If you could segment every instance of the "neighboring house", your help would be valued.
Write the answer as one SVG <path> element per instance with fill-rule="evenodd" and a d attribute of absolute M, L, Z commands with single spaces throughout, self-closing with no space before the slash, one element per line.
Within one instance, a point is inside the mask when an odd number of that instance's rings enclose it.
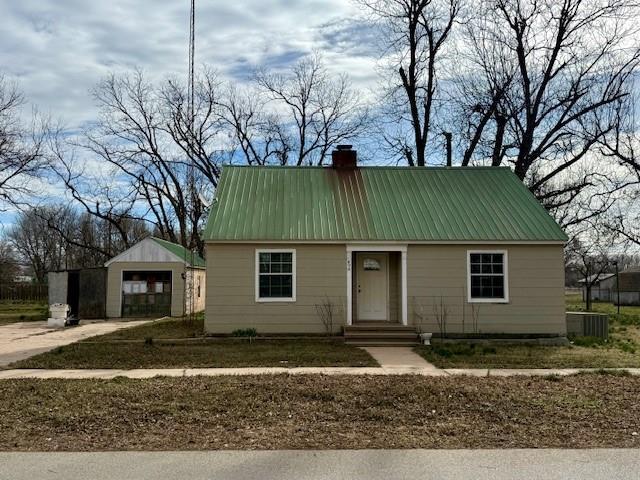
<path fill-rule="evenodd" d="M 131 317 L 168 315 L 173 316 L 181 316 L 188 312 L 204 310 L 205 301 L 205 262 L 200 256 L 193 254 L 180 245 L 153 237 L 148 237 L 104 264 L 107 269 L 106 317 Z"/>
<path fill-rule="evenodd" d="M 587 285 L 591 283 L 591 301 L 612 301 L 613 299 L 610 292 L 615 292 L 616 277 L 614 273 L 603 273 L 599 274 L 595 274 L 577 281 L 582 287 L 582 300 L 586 302 L 587 296 Z"/>
<path fill-rule="evenodd" d="M 538 336 L 562 336 L 566 335 L 563 249 L 567 236 L 510 169 L 486 167 L 424 168 L 392 167 L 356 167 L 356 152 L 341 146 L 332 156 L 332 167 L 224 167 L 205 232 L 207 267 L 206 332 L 229 333 L 236 329 L 254 327 L 260 333 L 324 333 L 322 306 L 330 306 L 333 314 L 332 330 L 378 327 L 376 334 L 402 329 L 426 332 L 453 334 L 502 334 Z"/>
<path fill-rule="evenodd" d="M 632 268 L 618 273 L 620 285 L 619 294 L 621 305 L 640 305 L 640 268 Z M 617 305 L 618 292 L 616 285 L 616 277 L 614 273 L 609 273 L 605 274 L 601 274 L 599 279 L 593 283 L 591 290 L 591 298 L 595 301 L 602 301 L 611 302 Z M 583 301 L 586 299 L 586 286 L 583 286 Z M 579 281 L 583 285 L 585 284 L 585 278 Z"/>
<path fill-rule="evenodd" d="M 640 269 L 636 268 L 628 270 L 619 273 L 620 291 L 620 305 L 640 305 Z M 615 302 L 617 300 L 613 297 Z"/>

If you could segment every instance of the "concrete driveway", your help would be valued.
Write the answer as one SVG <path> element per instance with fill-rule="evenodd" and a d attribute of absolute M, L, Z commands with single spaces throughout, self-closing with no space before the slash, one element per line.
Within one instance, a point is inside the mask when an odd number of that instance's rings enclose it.
<path fill-rule="evenodd" d="M 269 480 L 343 480 L 384 480 L 401 479 L 480 480 L 544 479 L 563 480 L 610 480 L 637 479 L 640 466 L 640 456 L 635 449 L 553 450 L 535 450 L 433 450 L 253 451 L 167 452 L 28 453 L 0 452 L 0 480 L 35 480 L 39 479 L 82 480 L 89 478 L 97 480 L 145 479 L 162 480 L 176 479 L 205 480 L 219 479 L 234 480 L 254 479 Z"/>
<path fill-rule="evenodd" d="M 46 322 L 21 322 L 0 326 L 0 368 L 5 367 L 9 364 L 53 349 L 59 346 L 67 345 L 89 337 L 105 334 L 124 328 L 128 328 L 150 322 L 154 320 L 126 321 L 99 321 L 84 321 L 78 326 L 61 329 L 52 329 L 47 327 Z"/>

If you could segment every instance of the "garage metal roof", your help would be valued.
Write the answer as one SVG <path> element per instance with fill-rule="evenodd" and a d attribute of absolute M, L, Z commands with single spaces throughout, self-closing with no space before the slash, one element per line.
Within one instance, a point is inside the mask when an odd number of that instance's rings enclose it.
<path fill-rule="evenodd" d="M 192 253 L 181 245 L 174 243 L 155 237 L 151 237 L 152 240 L 159 245 L 172 253 L 185 260 L 186 263 L 190 265 L 193 258 L 193 267 L 206 267 L 206 261 L 196 253 Z"/>
<path fill-rule="evenodd" d="M 204 234 L 207 241 L 427 241 L 440 242 L 475 241 L 566 241 L 567 237 L 560 227 L 508 167 L 362 167 L 354 169 L 337 169 L 326 167 L 265 167 L 228 166 L 223 169 L 222 176 Z"/>

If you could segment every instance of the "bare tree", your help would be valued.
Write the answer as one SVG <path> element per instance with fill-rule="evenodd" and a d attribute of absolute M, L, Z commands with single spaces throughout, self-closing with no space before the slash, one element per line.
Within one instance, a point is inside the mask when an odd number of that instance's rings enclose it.
<path fill-rule="evenodd" d="M 130 241 L 121 225 L 123 218 L 147 220 L 163 238 L 203 252 L 204 246 L 200 233 L 207 212 L 202 195 L 210 195 L 217 184 L 222 160 L 226 157 L 219 144 L 221 128 L 216 78 L 208 71 L 198 79 L 195 94 L 194 118 L 192 122 L 187 113 L 186 91 L 175 81 L 168 80 L 158 87 L 147 81 L 139 70 L 130 75 L 117 76 L 112 75 L 102 81 L 94 90 L 94 97 L 101 111 L 100 120 L 73 146 L 80 147 L 85 156 L 78 158 L 74 149 L 66 149 L 58 144 L 56 149 L 56 171 L 75 200 L 90 214 L 98 217 L 120 233 L 121 239 L 127 245 Z M 87 156 L 100 160 L 92 163 L 93 171 L 86 164 Z M 193 165 L 194 187 L 190 185 L 189 165 Z"/>
<path fill-rule="evenodd" d="M 587 310 L 591 310 L 592 304 L 592 287 L 601 280 L 604 274 L 610 272 L 612 268 L 612 259 L 609 254 L 615 240 L 615 236 L 608 234 L 605 229 L 592 223 L 589 229 L 583 225 L 584 239 L 574 238 L 568 243 L 565 250 L 567 266 L 576 270 L 582 278 L 582 285 L 585 289 L 586 296 L 585 301 Z"/>
<path fill-rule="evenodd" d="M 14 251 L 10 243 L 0 239 L 0 284 L 12 282 L 19 271 L 18 261 Z"/>
<path fill-rule="evenodd" d="M 12 228 L 9 232 L 8 237 L 16 252 L 32 267 L 36 281 L 43 284 L 46 280 L 47 272 L 67 268 L 65 246 L 59 236 L 48 229 L 47 222 L 43 217 L 47 216 L 56 217 L 60 229 L 69 232 L 70 223 L 69 219 L 71 214 L 70 210 L 66 208 L 50 207 L 40 207 L 26 211 L 21 212 Z"/>
<path fill-rule="evenodd" d="M 432 115 L 438 89 L 438 62 L 460 11 L 460 0 L 358 0 L 382 28 L 383 35 L 386 40 L 386 57 L 390 59 L 392 73 L 386 95 L 390 109 L 386 112 L 390 117 L 383 129 L 383 137 L 392 150 L 404 157 L 409 165 L 426 166 L 427 143 L 432 129 Z M 409 136 L 402 127 L 407 124 L 411 127 Z M 390 128 L 392 122 L 397 128 Z"/>
<path fill-rule="evenodd" d="M 20 212 L 14 225 L 7 235 L 16 255 L 21 257 L 23 261 L 30 264 L 38 281 L 44 282 L 48 271 L 73 268 L 87 268 L 101 266 L 109 259 L 125 250 L 130 244 L 122 241 L 120 235 L 113 230 L 108 222 L 86 212 L 79 213 L 68 205 L 57 204 L 29 208 Z M 125 237 L 133 243 L 146 237 L 150 234 L 144 222 L 132 220 L 126 217 L 116 223 L 126 232 Z"/>
<path fill-rule="evenodd" d="M 586 213 L 579 208 L 564 208 L 587 200 L 595 194 L 610 195 L 628 186 L 628 175 L 639 167 L 627 141 L 628 123 L 632 110 L 634 76 L 638 70 L 640 59 L 637 21 L 638 5 L 621 0 L 565 0 L 561 1 L 507 0 L 487 0 L 477 4 L 478 14 L 471 17 L 464 30 L 463 48 L 469 53 L 457 61 L 456 88 L 450 97 L 457 113 L 459 138 L 464 144 L 462 166 L 489 161 L 494 166 L 509 165 L 548 209 L 559 213 L 565 227 L 576 224 L 608 209 L 612 203 L 603 200 L 599 209 L 590 208 Z"/>
<path fill-rule="evenodd" d="M 289 161 L 294 142 L 286 125 L 280 115 L 269 108 L 269 99 L 254 88 L 240 88 L 233 86 L 228 89 L 227 94 L 222 102 L 222 120 L 228 124 L 235 147 L 241 154 L 248 165 L 265 165 L 269 164 L 286 165 Z"/>
<path fill-rule="evenodd" d="M 563 226 L 569 228 L 609 211 L 623 192 L 637 177 L 640 166 L 637 156 L 638 137 L 634 114 L 636 96 L 634 90 L 640 62 L 639 27 L 640 5 L 624 0 L 484 0 L 477 2 L 445 0 L 357 0 L 384 29 L 382 59 L 393 66 L 384 79 L 387 84 L 384 121 L 380 128 L 383 139 L 391 150 L 404 157 L 409 165 L 426 165 L 425 152 L 433 139 L 452 134 L 458 165 L 509 166 Z M 431 158 L 443 158 L 444 149 L 438 144 L 439 153 Z"/>
<path fill-rule="evenodd" d="M 119 241 L 127 245 L 131 242 L 125 221 L 146 220 L 159 236 L 204 253 L 202 231 L 208 209 L 206 198 L 210 198 L 218 183 L 223 162 L 255 164 L 321 164 L 334 145 L 354 137 L 364 129 L 367 112 L 346 77 L 331 77 L 316 57 L 299 63 L 287 73 L 260 72 L 247 91 L 221 83 L 211 69 L 203 68 L 196 81 L 193 117 L 189 112 L 186 89 L 176 80 L 168 79 L 158 84 L 147 81 L 141 71 L 119 76 L 111 75 L 98 84 L 94 91 L 94 97 L 100 109 L 100 119 L 79 138 L 66 142 L 60 128 L 51 134 L 48 141 L 56 175 L 85 213 L 94 216 L 119 235 Z"/>
<path fill-rule="evenodd" d="M 257 72 L 255 80 L 259 90 L 267 100 L 261 104 L 262 108 L 272 104 L 272 114 L 267 114 L 259 124 L 267 134 L 262 140 L 276 146 L 275 155 L 281 164 L 308 165 L 322 165 L 333 147 L 341 143 L 347 142 L 361 134 L 365 130 L 368 120 L 368 110 L 359 95 L 352 87 L 347 75 L 330 76 L 318 54 L 299 62 L 288 71 L 284 73 L 261 70 Z M 279 116 L 277 112 L 287 112 Z"/>
<path fill-rule="evenodd" d="M 620 237 L 625 245 L 625 246 L 637 249 L 640 247 L 640 181 L 626 190 L 618 201 L 613 209 L 605 216 L 605 220 L 607 229 Z"/>
<path fill-rule="evenodd" d="M 16 203 L 25 195 L 33 193 L 33 186 L 29 183 L 35 178 L 39 178 L 47 162 L 43 149 L 45 135 L 44 120 L 34 115 L 33 124 L 26 128 L 20 118 L 19 110 L 25 103 L 22 93 L 18 90 L 16 85 L 9 82 L 0 74 L 0 201 L 11 203 Z"/>

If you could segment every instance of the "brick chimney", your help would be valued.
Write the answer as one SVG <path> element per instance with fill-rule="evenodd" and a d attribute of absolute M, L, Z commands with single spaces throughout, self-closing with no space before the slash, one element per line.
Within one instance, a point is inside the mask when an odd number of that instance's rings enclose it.
<path fill-rule="evenodd" d="M 355 169 L 357 166 L 357 151 L 353 150 L 351 145 L 338 145 L 336 149 L 332 153 L 332 167 L 336 169 Z"/>

